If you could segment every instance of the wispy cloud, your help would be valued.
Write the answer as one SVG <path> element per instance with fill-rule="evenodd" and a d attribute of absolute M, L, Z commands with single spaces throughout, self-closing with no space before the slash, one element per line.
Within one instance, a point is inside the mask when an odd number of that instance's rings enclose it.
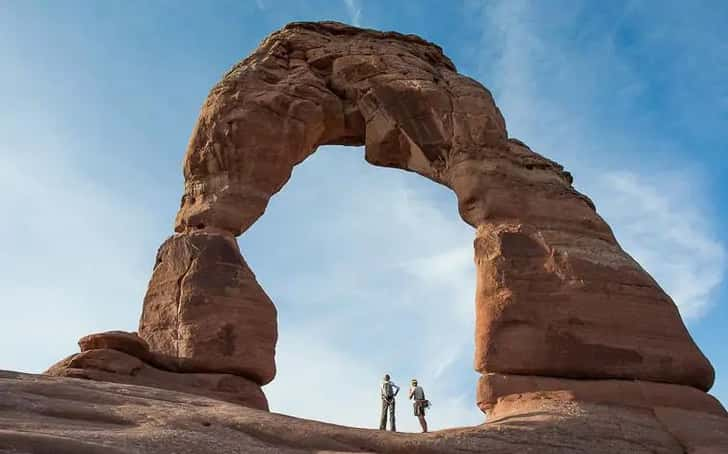
<path fill-rule="evenodd" d="M 469 12 L 482 29 L 477 70 L 480 79 L 492 88 L 506 119 L 511 135 L 522 139 L 539 152 L 564 164 L 574 173 L 576 186 L 595 200 L 598 210 L 613 227 L 622 246 L 649 271 L 675 300 L 684 317 L 694 319 L 705 314 L 724 275 L 725 265 L 725 247 L 714 232 L 710 195 L 702 189 L 700 168 L 678 156 L 687 156 L 680 141 L 664 135 L 654 114 L 642 106 L 650 101 L 651 87 L 638 66 L 639 60 L 628 58 L 629 42 L 622 42 L 635 13 L 633 6 L 620 10 L 621 19 L 602 23 L 592 12 L 578 6 L 560 8 L 520 1 L 495 1 L 486 5 L 471 3 Z M 641 24 L 636 33 L 652 34 L 648 24 Z"/>
<path fill-rule="evenodd" d="M 291 181 L 273 200 L 265 217 L 241 241 L 242 253 L 260 257 L 258 250 L 267 243 L 267 261 L 250 262 L 260 281 L 279 307 L 280 331 L 278 362 L 281 371 L 269 390 L 273 410 L 364 427 L 377 427 L 379 408 L 377 383 L 387 371 L 405 388 L 411 377 L 418 377 L 436 406 L 430 417 L 433 429 L 482 423 L 484 417 L 475 406 L 474 390 L 478 374 L 472 371 L 475 275 L 472 246 L 473 230 L 458 217 L 455 197 L 445 188 L 414 174 L 366 165 L 359 149 L 322 149 L 297 168 Z M 399 413 L 401 430 L 417 431 L 419 427 L 406 397 L 399 400 Z M 285 219 L 298 219 L 294 229 L 288 228 Z M 306 389 L 304 394 L 293 397 L 294 389 Z M 280 235 L 280 239 L 271 245 L 271 238 Z"/>
<path fill-rule="evenodd" d="M 361 26 L 362 7 L 358 0 L 344 0 L 345 5 L 348 13 L 351 25 L 357 26 Z"/>

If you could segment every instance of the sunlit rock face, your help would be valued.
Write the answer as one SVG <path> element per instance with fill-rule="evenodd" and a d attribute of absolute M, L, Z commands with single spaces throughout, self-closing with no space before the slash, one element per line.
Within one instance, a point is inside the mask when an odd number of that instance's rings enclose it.
<path fill-rule="evenodd" d="M 270 35 L 251 55 L 233 67 L 209 93 L 193 131 L 184 160 L 185 187 L 173 234 L 160 248 L 144 302 L 138 337 L 117 333 L 82 341 L 83 352 L 51 367 L 50 374 L 192 392 L 261 409 L 268 408 L 260 387 L 275 377 L 276 310 L 241 255 L 235 237 L 244 233 L 264 212 L 270 198 L 288 182 L 293 168 L 323 144 L 365 145 L 368 163 L 415 172 L 456 192 L 460 217 L 475 229 L 475 369 L 481 373 L 476 404 L 493 417 L 538 417 L 546 407 L 559 414 L 541 421 L 548 434 L 564 417 L 576 421 L 565 437 L 577 441 L 577 433 L 606 431 L 605 439 L 628 438 L 645 448 L 647 426 L 663 448 L 679 440 L 683 448 L 726 446 L 726 437 L 714 439 L 697 421 L 711 421 L 703 427 L 725 427 L 726 410 L 706 392 L 715 380 L 713 368 L 691 339 L 671 298 L 621 247 L 589 198 L 574 189 L 571 176 L 562 166 L 538 154 L 521 141 L 508 137 L 504 120 L 488 89 L 459 73 L 439 47 L 416 36 L 360 29 L 336 23 L 293 23 Z M 610 426 L 612 418 L 628 420 L 646 418 L 635 434 Z M 321 425 L 304 430 L 317 432 L 324 441 L 340 436 Z M 372 448 L 396 453 L 395 445 L 377 441 Z M 284 446 L 310 446 L 297 439 Z M 457 432 L 458 441 L 476 432 Z M 667 448 L 648 452 L 678 452 Z M 562 409 L 577 408 L 566 416 Z"/>

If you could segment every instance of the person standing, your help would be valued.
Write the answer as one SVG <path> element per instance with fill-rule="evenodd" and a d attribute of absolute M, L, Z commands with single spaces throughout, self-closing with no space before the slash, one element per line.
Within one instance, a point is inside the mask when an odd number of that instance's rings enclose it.
<path fill-rule="evenodd" d="M 422 387 L 418 385 L 418 381 L 415 379 L 411 379 L 411 387 L 409 393 L 409 398 L 413 400 L 414 414 L 419 420 L 423 433 L 428 432 L 427 423 L 425 417 L 425 409 L 429 406 L 429 402 L 426 400 L 424 391 Z"/>
<path fill-rule="evenodd" d="M 380 393 L 382 404 L 380 423 L 380 430 L 386 430 L 387 413 L 389 412 L 390 430 L 392 431 L 396 431 L 395 417 L 395 398 L 398 393 L 400 388 L 395 383 L 390 380 L 390 376 L 386 374 L 380 387 Z"/>

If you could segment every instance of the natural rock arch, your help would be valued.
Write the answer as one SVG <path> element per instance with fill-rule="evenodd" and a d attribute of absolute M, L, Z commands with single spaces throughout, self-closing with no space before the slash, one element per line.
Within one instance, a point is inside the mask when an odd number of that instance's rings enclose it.
<path fill-rule="evenodd" d="M 454 190 L 462 219 L 475 228 L 476 296 L 475 369 L 481 373 L 477 404 L 488 411 L 511 395 L 567 389 L 578 398 L 589 398 L 589 383 L 571 378 L 603 380 L 601 400 L 616 401 L 633 398 L 632 390 L 648 403 L 668 385 L 650 385 L 651 394 L 643 390 L 652 381 L 707 390 L 713 384 L 714 370 L 691 339 L 672 300 L 620 246 L 590 200 L 573 188 L 570 173 L 515 139 L 508 139 L 505 122 L 490 93 L 480 83 L 459 74 L 440 48 L 415 36 L 359 29 L 336 23 L 293 23 L 270 35 L 252 55 L 233 67 L 209 93 L 191 137 L 184 162 L 185 189 L 173 236 L 161 246 L 144 303 L 139 332 L 152 349 L 143 361 L 170 371 L 234 375 L 263 386 L 275 377 L 276 310 L 240 254 L 235 237 L 243 233 L 262 215 L 270 198 L 288 181 L 293 167 L 323 144 L 365 145 L 367 162 L 412 171 Z M 641 383 L 635 392 L 629 383 Z"/>

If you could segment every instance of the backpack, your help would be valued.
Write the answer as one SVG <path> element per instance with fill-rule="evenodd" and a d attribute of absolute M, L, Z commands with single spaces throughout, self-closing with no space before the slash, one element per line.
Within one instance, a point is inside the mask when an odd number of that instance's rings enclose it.
<path fill-rule="evenodd" d="M 392 399 L 394 396 L 393 388 L 390 382 L 384 382 L 383 385 L 383 391 L 384 397 L 388 399 Z"/>

